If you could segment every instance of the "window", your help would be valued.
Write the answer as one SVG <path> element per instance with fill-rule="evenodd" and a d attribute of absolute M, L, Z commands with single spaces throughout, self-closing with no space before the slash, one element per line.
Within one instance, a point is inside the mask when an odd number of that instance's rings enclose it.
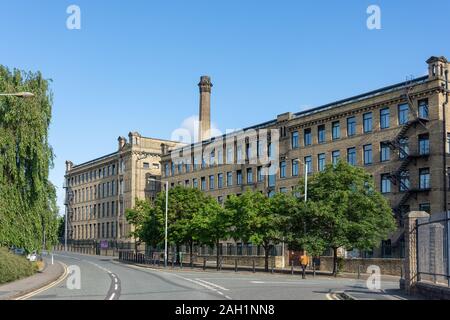
<path fill-rule="evenodd" d="M 259 182 L 263 182 L 264 178 L 263 173 L 262 166 L 259 166 L 257 169 L 257 181 Z"/>
<path fill-rule="evenodd" d="M 287 193 L 288 192 L 288 188 L 284 187 L 281 187 L 280 189 L 280 193 Z"/>
<path fill-rule="evenodd" d="M 223 188 L 223 175 L 224 174 L 220 173 L 218 175 L 218 188 L 220 188 L 218 189 Z"/>
<path fill-rule="evenodd" d="M 211 166 L 215 165 L 215 150 L 212 150 L 210 153 L 210 158 L 209 165 Z"/>
<path fill-rule="evenodd" d="M 198 180 L 199 179 L 195 178 L 193 180 L 193 188 L 198 188 Z"/>
<path fill-rule="evenodd" d="M 340 122 L 338 121 L 332 123 L 332 138 L 333 140 L 340 139 Z"/>
<path fill-rule="evenodd" d="M 172 161 L 171 166 L 171 175 L 173 176 L 175 173 L 175 165 Z"/>
<path fill-rule="evenodd" d="M 219 165 L 223 164 L 223 151 L 221 147 L 217 152 L 217 162 Z"/>
<path fill-rule="evenodd" d="M 209 178 L 209 188 L 210 190 L 214 190 L 215 186 L 215 179 L 214 175 L 210 175 Z"/>
<path fill-rule="evenodd" d="M 276 181 L 276 176 L 275 174 L 272 174 L 268 175 L 268 186 L 271 187 L 275 187 Z"/>
<path fill-rule="evenodd" d="M 382 174 L 381 177 L 381 193 L 390 193 L 391 191 L 391 181 L 389 178 L 389 174 Z"/>
<path fill-rule="evenodd" d="M 372 164 L 372 146 L 370 143 L 369 145 L 365 145 L 363 146 L 364 154 L 364 165 L 368 165 Z"/>
<path fill-rule="evenodd" d="M 237 172 L 237 185 L 242 185 L 242 172 L 243 171 L 239 170 Z"/>
<path fill-rule="evenodd" d="M 222 205 L 224 201 L 223 200 L 223 196 L 219 196 L 218 199 L 218 203 Z"/>
<path fill-rule="evenodd" d="M 280 178 L 285 178 L 286 176 L 286 161 L 281 161 L 280 164 Z"/>
<path fill-rule="evenodd" d="M 340 151 L 338 150 L 336 150 L 332 152 L 332 164 L 335 165 L 339 162 L 340 158 Z"/>
<path fill-rule="evenodd" d="M 429 117 L 429 113 L 428 100 L 426 99 L 424 100 L 420 100 L 419 103 L 419 117 L 423 119 L 428 119 Z"/>
<path fill-rule="evenodd" d="M 352 165 L 356 165 L 356 148 L 352 147 L 354 148 L 348 148 L 347 151 L 347 162 Z"/>
<path fill-rule="evenodd" d="M 228 147 L 227 149 L 227 153 L 226 158 L 227 164 L 232 164 L 233 162 L 233 149 L 232 147 Z"/>
<path fill-rule="evenodd" d="M 447 153 L 450 153 L 450 133 L 447 133 Z"/>
<path fill-rule="evenodd" d="M 419 182 L 420 180 L 419 188 L 422 189 L 429 189 L 430 187 L 430 172 L 429 168 L 423 168 L 419 170 Z"/>
<path fill-rule="evenodd" d="M 348 137 L 352 136 L 356 134 L 356 119 L 353 115 L 352 117 L 347 118 L 347 135 Z"/>
<path fill-rule="evenodd" d="M 399 157 L 400 159 L 404 159 L 404 158 L 408 157 L 409 153 L 409 145 L 408 138 L 403 138 L 399 140 L 400 147 L 399 150 Z"/>
<path fill-rule="evenodd" d="M 424 211 L 430 214 L 431 212 L 431 207 L 430 203 L 423 203 L 419 204 L 419 211 Z"/>
<path fill-rule="evenodd" d="M 242 162 L 242 146 L 240 145 L 238 146 L 237 147 L 237 158 L 238 164 L 241 160 Z"/>
<path fill-rule="evenodd" d="M 249 144 L 246 144 L 246 159 L 248 160 L 252 159 L 252 153 L 251 151 L 252 147 L 251 143 L 247 143 Z"/>
<path fill-rule="evenodd" d="M 291 143 L 292 149 L 295 149 L 299 147 L 299 136 L 298 131 L 294 131 L 293 133 L 292 131 L 291 138 Z"/>
<path fill-rule="evenodd" d="M 408 191 L 410 188 L 410 182 L 409 171 L 401 171 L 400 176 L 399 191 L 402 192 Z"/>
<path fill-rule="evenodd" d="M 312 158 L 311 156 L 307 156 L 304 158 L 304 162 L 307 169 L 307 173 L 309 174 L 313 172 L 312 163 Z"/>
<path fill-rule="evenodd" d="M 389 128 L 390 124 L 390 112 L 389 108 L 384 108 L 380 110 L 380 128 L 383 129 Z"/>
<path fill-rule="evenodd" d="M 407 123 L 408 122 L 409 112 L 409 105 L 407 104 L 402 104 L 398 106 L 398 121 L 399 125 L 403 125 Z"/>
<path fill-rule="evenodd" d="M 363 129 L 364 133 L 367 133 L 372 132 L 372 113 L 370 112 L 368 113 L 363 114 Z"/>
<path fill-rule="evenodd" d="M 185 187 L 189 187 L 190 183 L 190 180 L 185 180 Z"/>
<path fill-rule="evenodd" d="M 318 171 L 323 171 L 325 168 L 325 161 L 326 163 L 325 154 L 323 153 L 318 155 Z"/>
<path fill-rule="evenodd" d="M 318 143 L 324 143 L 326 138 L 326 134 L 325 125 L 319 125 L 318 128 Z"/>
<path fill-rule="evenodd" d="M 311 145 L 312 143 L 312 137 L 311 130 L 309 127 L 308 129 L 304 129 L 304 145 L 307 146 Z"/>
<path fill-rule="evenodd" d="M 263 146 L 263 141 L 258 140 L 257 145 L 257 156 L 258 158 L 262 156 L 263 154 L 263 150 L 264 150 L 263 148 L 264 144 Z"/>
<path fill-rule="evenodd" d="M 426 133 L 425 135 L 419 135 L 419 154 L 422 155 L 428 155 L 430 152 L 429 137 Z"/>
<path fill-rule="evenodd" d="M 380 145 L 380 161 L 382 162 L 389 161 L 390 159 L 390 148 L 387 142 L 381 142 Z"/>
<path fill-rule="evenodd" d="M 299 160 L 297 159 L 293 159 L 292 162 L 292 176 L 298 176 L 299 174 Z"/>
<path fill-rule="evenodd" d="M 233 181 L 232 172 L 227 172 L 227 186 L 231 186 L 233 185 Z"/>
<path fill-rule="evenodd" d="M 205 177 L 201 177 L 201 190 L 206 190 L 206 181 Z"/>
<path fill-rule="evenodd" d="M 252 184 L 253 182 L 253 172 L 252 168 L 248 168 L 247 171 L 247 184 Z"/>
<path fill-rule="evenodd" d="M 183 170 L 183 162 L 179 161 L 177 167 L 178 167 L 177 170 L 178 174 L 181 174 Z"/>

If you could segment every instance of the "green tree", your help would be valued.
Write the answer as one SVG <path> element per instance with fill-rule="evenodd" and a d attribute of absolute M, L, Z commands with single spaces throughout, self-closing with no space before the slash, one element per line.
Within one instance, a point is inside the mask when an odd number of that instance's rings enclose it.
<path fill-rule="evenodd" d="M 206 195 L 204 203 L 200 211 L 195 214 L 192 221 L 192 227 L 195 234 L 195 238 L 199 243 L 207 245 L 211 247 L 216 246 L 217 249 L 216 254 L 216 266 L 219 270 L 220 258 L 220 254 L 219 247 L 220 241 L 226 239 L 231 235 L 233 227 L 233 217 L 230 211 L 225 209 L 214 199 Z"/>
<path fill-rule="evenodd" d="M 333 273 L 337 274 L 337 250 L 341 247 L 350 250 L 354 248 L 366 250 L 380 245 L 381 240 L 386 239 L 390 233 L 394 231 L 396 227 L 391 208 L 383 195 L 375 190 L 373 178 L 364 169 L 352 166 L 345 162 L 339 162 L 338 164 L 326 166 L 325 170 L 314 175 L 308 182 L 308 204 L 305 208 L 304 220 L 308 223 L 306 227 L 309 239 L 315 240 L 319 248 L 324 245 L 333 249 L 334 261 Z M 301 191 L 304 183 L 300 182 Z"/>
<path fill-rule="evenodd" d="M 231 214 L 234 223 L 233 238 L 239 240 L 257 245 L 262 245 L 265 251 L 265 270 L 269 271 L 269 257 L 270 251 L 275 243 L 282 241 L 283 237 L 283 226 L 287 220 L 286 213 L 283 206 L 287 203 L 287 199 L 288 195 L 284 194 L 277 194 L 274 198 L 270 198 L 258 191 L 253 191 L 247 190 L 242 196 L 231 196 L 225 203 L 225 207 Z"/>
<path fill-rule="evenodd" d="M 204 207 L 210 205 L 210 198 L 205 195 L 202 191 L 194 188 L 188 188 L 181 186 L 177 186 L 169 190 L 168 213 L 168 241 L 176 246 L 178 252 L 182 244 L 186 244 L 189 246 L 190 258 L 190 262 L 193 263 L 193 245 L 198 239 L 196 226 L 193 222 L 196 215 L 204 211 Z M 165 192 L 161 192 L 157 197 L 150 215 L 151 219 L 146 219 L 146 235 L 149 236 L 151 232 L 155 232 L 157 239 L 152 237 L 152 241 L 160 239 L 161 231 L 164 231 L 165 219 Z"/>
<path fill-rule="evenodd" d="M 46 242 L 49 246 L 57 238 L 57 229 L 56 225 L 57 213 L 55 191 L 48 178 L 50 169 L 53 164 L 53 153 L 48 141 L 48 128 L 51 120 L 52 100 L 52 95 L 49 89 L 49 81 L 44 79 L 40 73 L 28 73 L 17 70 L 11 71 L 0 65 L 0 92 L 7 93 L 28 91 L 34 94 L 34 98 L 22 99 L 15 97 L 0 97 L 0 245 L 13 245 L 25 248 L 27 251 L 38 250 L 42 247 L 45 234 Z"/>
<path fill-rule="evenodd" d="M 127 209 L 125 212 L 127 222 L 132 226 L 131 231 L 129 235 L 135 239 L 135 250 L 137 254 L 137 249 L 139 245 L 144 239 L 145 242 L 145 237 L 143 233 L 144 225 L 150 216 L 151 206 L 150 202 L 146 200 L 140 200 L 136 198 L 135 202 L 135 206 L 131 209 Z"/>

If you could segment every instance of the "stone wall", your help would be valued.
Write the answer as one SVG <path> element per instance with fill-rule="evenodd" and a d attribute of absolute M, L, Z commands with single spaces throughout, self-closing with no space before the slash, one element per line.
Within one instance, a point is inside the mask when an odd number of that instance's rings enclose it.
<path fill-rule="evenodd" d="M 412 289 L 412 293 L 416 295 L 418 295 L 424 298 L 438 300 L 450 300 L 450 288 L 445 286 L 442 286 L 430 283 L 422 282 L 416 282 Z"/>
<path fill-rule="evenodd" d="M 361 273 L 366 273 L 367 269 L 370 265 L 375 265 L 381 268 L 381 275 L 387 275 L 402 276 L 403 259 L 395 259 L 369 258 L 365 259 L 361 258 L 354 258 L 352 259 L 341 259 L 342 263 L 342 268 L 339 272 L 358 273 L 358 267 Z M 333 257 L 320 257 L 320 271 L 327 271 L 331 272 L 333 268 Z"/>

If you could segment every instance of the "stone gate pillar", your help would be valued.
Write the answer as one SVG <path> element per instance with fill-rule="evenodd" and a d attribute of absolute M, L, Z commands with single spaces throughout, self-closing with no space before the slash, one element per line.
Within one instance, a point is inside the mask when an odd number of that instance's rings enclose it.
<path fill-rule="evenodd" d="M 417 280 L 417 254 L 416 250 L 417 246 L 416 231 L 416 220 L 419 218 L 429 218 L 429 213 L 422 211 L 410 211 L 406 218 L 405 225 L 405 248 L 404 271 L 405 271 L 404 288 L 407 294 L 410 294 L 412 288 Z"/>

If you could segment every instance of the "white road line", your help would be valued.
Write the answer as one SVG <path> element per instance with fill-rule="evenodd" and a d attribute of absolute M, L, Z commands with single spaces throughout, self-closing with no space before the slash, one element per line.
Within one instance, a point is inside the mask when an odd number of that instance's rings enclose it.
<path fill-rule="evenodd" d="M 207 284 L 208 285 L 214 286 L 215 287 L 221 290 L 225 291 L 229 291 L 229 289 L 223 287 L 213 283 L 197 278 L 195 279 L 197 280 Z"/>
<path fill-rule="evenodd" d="M 218 294 L 223 295 L 220 291 L 213 287 L 202 282 L 187 278 L 181 276 L 174 273 L 171 273 L 151 268 L 147 268 L 138 266 L 130 265 L 126 265 L 129 267 L 137 269 L 140 269 L 152 271 L 162 273 L 170 276 L 171 275 L 178 278 L 194 283 Z M 233 299 L 229 296 L 225 296 L 226 299 L 231 300 Z"/>
<path fill-rule="evenodd" d="M 119 285 L 115 284 L 115 290 L 118 290 L 118 286 Z"/>
<path fill-rule="evenodd" d="M 111 293 L 113 294 L 110 296 L 109 300 L 113 300 L 113 299 L 115 295 L 115 293 Z"/>
<path fill-rule="evenodd" d="M 118 279 L 116 278 L 114 278 L 115 283 L 119 282 L 118 281 Z"/>

